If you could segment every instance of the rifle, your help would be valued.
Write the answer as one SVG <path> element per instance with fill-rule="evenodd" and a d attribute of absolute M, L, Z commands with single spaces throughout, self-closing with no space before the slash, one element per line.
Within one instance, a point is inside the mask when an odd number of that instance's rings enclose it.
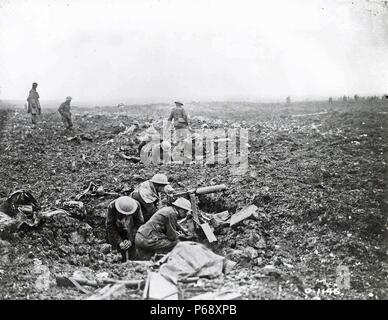
<path fill-rule="evenodd" d="M 191 204 L 192 210 L 193 220 L 202 230 L 210 243 L 217 241 L 217 239 L 211 229 L 207 222 L 201 223 L 198 211 L 197 202 L 197 196 L 207 194 L 224 191 L 227 190 L 227 186 L 224 184 L 219 185 L 209 186 L 191 189 L 184 191 L 179 192 L 175 192 L 172 194 L 170 196 L 172 200 L 176 199 L 180 197 L 185 197 L 189 196 Z"/>

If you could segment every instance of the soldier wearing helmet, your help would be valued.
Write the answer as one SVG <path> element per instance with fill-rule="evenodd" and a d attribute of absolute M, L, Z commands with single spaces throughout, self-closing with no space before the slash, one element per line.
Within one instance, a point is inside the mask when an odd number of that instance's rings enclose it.
<path fill-rule="evenodd" d="M 174 190 L 169 184 L 167 176 L 163 174 L 155 174 L 151 179 L 143 182 L 132 192 L 131 196 L 140 203 L 144 218 L 144 221 L 147 222 L 151 217 L 158 209 L 158 205 L 160 198 L 160 191 L 168 194 L 172 193 Z"/>
<path fill-rule="evenodd" d="M 132 260 L 136 258 L 136 249 L 134 241 L 137 230 L 144 222 L 141 208 L 138 202 L 132 198 L 127 196 L 122 196 L 111 202 L 108 207 L 106 218 L 106 230 L 108 243 L 110 243 L 114 249 L 118 250 L 122 255 L 122 261 L 124 262 L 128 259 Z"/>
<path fill-rule="evenodd" d="M 155 253 L 165 253 L 171 251 L 178 242 L 178 235 L 177 230 L 182 231 L 185 235 L 188 232 L 178 224 L 178 219 L 184 219 L 192 210 L 190 201 L 184 198 L 179 198 L 173 202 L 171 206 L 164 207 L 156 212 L 150 219 L 150 220 L 139 228 L 135 238 L 135 242 L 140 258 L 150 258 Z"/>
<path fill-rule="evenodd" d="M 62 103 L 58 109 L 58 111 L 60 114 L 63 122 L 66 129 L 71 130 L 73 126 L 72 120 L 71 118 L 70 103 L 73 97 L 67 96 L 65 102 Z"/>

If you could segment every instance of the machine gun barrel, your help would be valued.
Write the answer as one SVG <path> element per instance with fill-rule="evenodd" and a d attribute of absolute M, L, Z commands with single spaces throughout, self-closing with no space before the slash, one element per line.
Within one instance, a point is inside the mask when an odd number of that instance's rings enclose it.
<path fill-rule="evenodd" d="M 226 190 L 227 188 L 225 184 L 223 184 L 219 185 L 209 186 L 197 188 L 195 192 L 197 194 L 195 195 L 200 195 L 212 193 L 219 192 Z"/>
<path fill-rule="evenodd" d="M 175 198 L 184 197 L 190 195 L 190 194 L 201 195 L 212 193 L 219 192 L 226 190 L 227 190 L 227 186 L 224 184 L 220 184 L 222 185 L 218 185 L 202 187 L 195 189 L 191 189 L 186 191 L 178 192 L 173 193 L 172 197 Z"/>

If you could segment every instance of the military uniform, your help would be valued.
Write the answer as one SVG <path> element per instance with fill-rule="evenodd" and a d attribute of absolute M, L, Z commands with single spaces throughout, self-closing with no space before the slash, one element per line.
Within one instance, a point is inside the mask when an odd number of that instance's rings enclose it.
<path fill-rule="evenodd" d="M 175 138 L 175 142 L 180 142 L 184 140 L 187 137 L 188 133 L 188 117 L 185 111 L 182 107 L 182 104 L 176 104 L 178 105 L 174 108 L 173 108 L 168 119 L 168 123 L 174 120 Z"/>
<path fill-rule="evenodd" d="M 106 220 L 106 234 L 108 243 L 112 245 L 113 249 L 117 249 L 122 255 L 123 261 L 127 260 L 125 257 L 126 251 L 120 249 L 119 244 L 125 240 L 130 240 L 132 243 L 131 247 L 128 250 L 128 259 L 135 259 L 136 255 L 135 238 L 136 233 L 138 229 L 144 222 L 144 220 L 140 205 L 138 208 L 133 214 L 127 215 L 123 215 L 118 212 L 115 206 L 115 200 L 108 205 Z"/>
<path fill-rule="evenodd" d="M 73 125 L 71 117 L 70 105 L 70 101 L 66 101 L 62 103 L 58 109 L 59 112 L 62 118 L 62 120 L 66 128 L 67 129 L 71 129 Z"/>
<path fill-rule="evenodd" d="M 39 99 L 40 98 L 38 93 L 35 89 L 31 89 L 29 93 L 29 95 L 27 99 L 28 103 L 27 113 L 31 113 L 31 119 L 33 124 L 36 124 L 37 122 L 38 117 L 41 113 L 41 108 L 40 104 Z"/>
<path fill-rule="evenodd" d="M 144 181 L 132 192 L 131 197 L 139 202 L 141 209 L 143 213 L 144 221 L 147 222 L 151 217 L 158 209 L 159 195 L 154 185 L 151 181 Z"/>
<path fill-rule="evenodd" d="M 164 207 L 156 212 L 150 219 L 150 220 L 139 228 L 135 239 L 135 243 L 140 255 L 149 257 L 156 253 L 165 253 L 171 251 L 179 241 L 178 238 L 177 229 L 179 226 L 177 221 L 178 217 L 178 211 L 173 207 Z"/>

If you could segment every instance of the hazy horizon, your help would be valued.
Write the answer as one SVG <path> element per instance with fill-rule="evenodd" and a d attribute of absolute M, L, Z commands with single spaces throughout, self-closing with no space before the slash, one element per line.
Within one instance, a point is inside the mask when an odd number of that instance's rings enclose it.
<path fill-rule="evenodd" d="M 289 94 L 293 100 L 326 99 L 330 96 L 381 95 L 388 92 L 388 4 L 383 1 L 353 0 L 279 0 L 275 1 L 195 0 L 151 0 L 145 1 L 77 0 L 33 0 L 0 0 L 0 100 L 25 100 L 33 82 L 39 82 L 38 91 L 43 101 L 61 101 L 68 95 L 72 95 L 74 104 L 82 102 L 99 103 L 172 103 L 176 100 L 191 101 L 228 101 L 283 102 Z"/>

